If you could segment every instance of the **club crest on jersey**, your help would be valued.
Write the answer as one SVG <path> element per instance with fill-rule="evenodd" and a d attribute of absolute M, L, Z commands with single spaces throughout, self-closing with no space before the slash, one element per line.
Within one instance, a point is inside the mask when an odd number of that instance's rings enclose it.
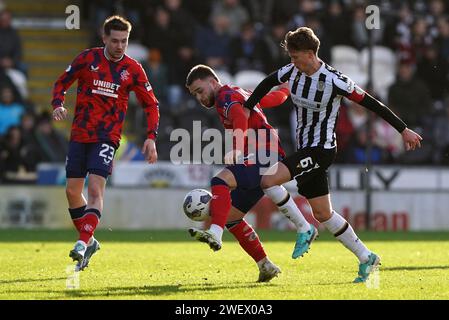
<path fill-rule="evenodd" d="M 127 70 L 123 70 L 120 74 L 121 80 L 124 81 L 128 80 L 129 72 Z"/>
<path fill-rule="evenodd" d="M 98 72 L 99 68 L 99 66 L 97 66 L 91 65 L 90 67 L 90 71 L 94 72 Z"/>
<path fill-rule="evenodd" d="M 349 92 L 353 92 L 355 88 L 355 84 L 352 80 L 348 79 L 347 82 L 347 91 Z"/>
<path fill-rule="evenodd" d="M 318 81 L 317 86 L 317 90 L 320 91 L 324 91 L 325 87 L 325 82 L 323 81 Z"/>

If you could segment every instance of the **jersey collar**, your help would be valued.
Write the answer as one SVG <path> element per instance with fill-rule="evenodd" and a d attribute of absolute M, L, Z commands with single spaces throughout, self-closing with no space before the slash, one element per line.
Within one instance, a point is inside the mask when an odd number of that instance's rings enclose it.
<path fill-rule="evenodd" d="M 108 55 L 106 51 L 106 49 L 104 46 L 103 53 L 105 57 L 108 61 L 116 63 L 122 61 L 125 55 L 124 53 L 118 60 L 112 60 Z"/>

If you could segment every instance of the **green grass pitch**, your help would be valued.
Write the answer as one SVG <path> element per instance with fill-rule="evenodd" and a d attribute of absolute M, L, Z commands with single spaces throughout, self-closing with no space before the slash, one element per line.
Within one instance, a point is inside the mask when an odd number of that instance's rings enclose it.
<path fill-rule="evenodd" d="M 170 300 L 187 299 L 237 300 L 244 299 L 254 300 L 263 299 L 287 300 L 310 299 L 449 299 L 449 233 L 378 233 L 360 232 L 360 237 L 370 248 L 381 256 L 382 262 L 379 272 L 374 274 L 368 284 L 352 284 L 357 272 L 358 262 L 354 256 L 328 233 L 323 231 L 321 237 L 312 244 L 311 251 L 302 258 L 294 260 L 290 257 L 295 235 L 292 231 L 264 231 L 258 232 L 270 259 L 282 269 L 280 276 L 269 283 L 256 283 L 258 272 L 257 266 L 230 235 L 226 233 L 222 250 L 214 253 L 204 244 L 191 239 L 186 231 L 115 231 L 101 230 L 95 233 L 103 248 L 92 258 L 89 268 L 79 274 L 79 289 L 67 289 L 67 267 L 75 265 L 67 255 L 75 240 L 75 231 L 45 230 L 0 230 L 0 299 L 166 299 Z"/>

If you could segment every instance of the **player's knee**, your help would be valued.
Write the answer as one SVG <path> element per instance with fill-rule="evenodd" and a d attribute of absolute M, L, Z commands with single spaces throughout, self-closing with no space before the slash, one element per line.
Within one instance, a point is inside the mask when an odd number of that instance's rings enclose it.
<path fill-rule="evenodd" d="M 82 193 L 80 192 L 78 188 L 70 187 L 72 186 L 67 186 L 66 189 L 66 195 L 68 199 L 74 199 L 78 197 L 81 197 Z"/>
<path fill-rule="evenodd" d="M 101 188 L 97 188 L 93 187 L 88 189 L 88 194 L 89 200 L 95 201 L 96 200 L 101 200 L 103 195 Z"/>
<path fill-rule="evenodd" d="M 320 223 L 326 221 L 331 218 L 331 214 L 330 210 L 322 209 L 314 209 L 313 212 L 313 214 L 316 220 L 318 220 Z"/>
<path fill-rule="evenodd" d="M 260 187 L 263 189 L 271 188 L 272 187 L 276 185 L 277 185 L 273 179 L 271 179 L 271 176 L 263 176 L 260 183 Z"/>

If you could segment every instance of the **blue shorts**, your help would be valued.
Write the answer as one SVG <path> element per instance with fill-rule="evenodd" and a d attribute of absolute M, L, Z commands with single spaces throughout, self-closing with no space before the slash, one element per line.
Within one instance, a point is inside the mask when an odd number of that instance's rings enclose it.
<path fill-rule="evenodd" d="M 113 159 L 115 154 L 116 148 L 114 144 L 110 142 L 86 143 L 82 143 L 70 141 L 68 154 L 66 160 L 66 178 L 85 178 L 88 173 L 95 174 L 107 178 L 112 173 L 113 163 Z"/>
<path fill-rule="evenodd" d="M 231 192 L 232 206 L 245 213 L 246 213 L 263 197 L 264 193 L 260 186 L 262 176 L 260 168 L 267 168 L 269 165 L 261 165 L 257 163 L 252 165 L 246 166 L 244 164 L 230 165 L 225 167 L 233 173 L 237 183 L 237 187 Z"/>

